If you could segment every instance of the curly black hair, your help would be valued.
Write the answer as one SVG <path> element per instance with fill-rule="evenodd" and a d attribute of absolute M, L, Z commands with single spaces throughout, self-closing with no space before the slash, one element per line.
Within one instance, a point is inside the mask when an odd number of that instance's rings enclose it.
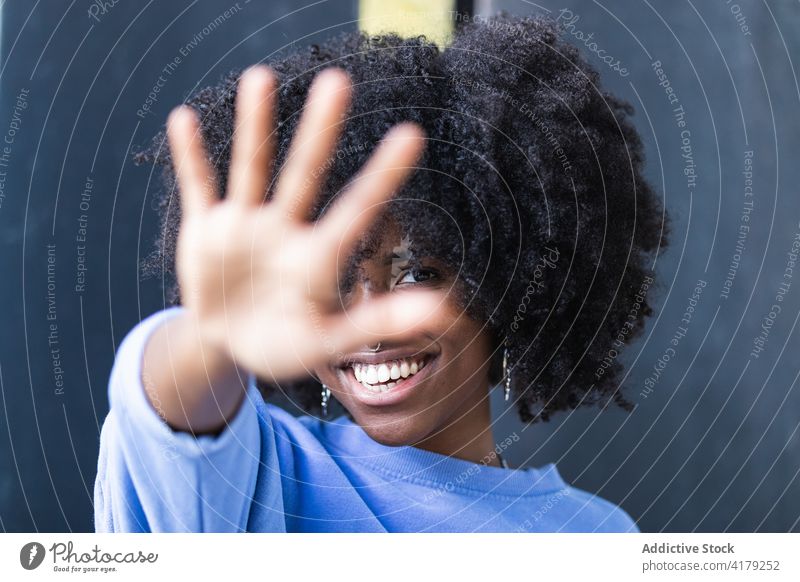
<path fill-rule="evenodd" d="M 424 128 L 428 142 L 418 169 L 392 202 L 392 217 L 411 238 L 416 256 L 432 256 L 451 266 L 457 281 L 453 294 L 469 316 L 486 323 L 495 341 L 489 380 L 500 382 L 502 348 L 506 346 L 513 381 L 512 390 L 522 422 L 547 420 L 551 413 L 588 404 L 632 406 L 617 385 L 623 367 L 618 358 L 621 348 L 642 332 L 645 318 L 653 313 L 647 290 L 654 278 L 649 263 L 668 242 L 670 220 L 659 199 L 643 176 L 643 144 L 631 121 L 632 106 L 600 88 L 599 76 L 574 47 L 564 41 L 556 24 L 548 18 L 500 17 L 461 25 L 445 50 L 422 37 L 404 38 L 391 34 L 370 37 L 354 31 L 269 62 L 279 77 L 277 168 L 284 160 L 313 77 L 323 68 L 337 66 L 350 73 L 355 94 L 337 151 L 331 158 L 329 175 L 311 215 L 315 220 L 360 168 L 388 129 L 399 122 L 412 120 Z M 162 223 L 155 250 L 143 263 L 144 273 L 169 277 L 168 303 L 180 304 L 180 291 L 174 276 L 175 248 L 180 219 L 175 176 L 163 129 L 135 160 L 163 165 L 165 188 L 158 201 Z M 242 71 L 229 72 L 217 85 L 200 90 L 186 100 L 200 115 L 209 158 L 216 168 L 221 192 L 227 178 L 237 83 Z M 318 412 L 320 387 L 312 378 L 277 386 L 258 381 L 264 396 L 283 390 L 304 413 Z M 351 258 L 348 273 L 375 248 L 379 223 Z M 344 291 L 353 279 L 344 278 Z"/>

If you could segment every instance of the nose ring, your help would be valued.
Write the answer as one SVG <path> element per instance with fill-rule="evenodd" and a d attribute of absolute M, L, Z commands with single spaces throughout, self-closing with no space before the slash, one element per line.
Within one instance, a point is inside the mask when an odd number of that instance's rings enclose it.
<path fill-rule="evenodd" d="M 373 348 L 369 348 L 371 352 L 376 352 L 380 349 L 381 343 L 382 342 L 378 342 L 378 344 Z"/>

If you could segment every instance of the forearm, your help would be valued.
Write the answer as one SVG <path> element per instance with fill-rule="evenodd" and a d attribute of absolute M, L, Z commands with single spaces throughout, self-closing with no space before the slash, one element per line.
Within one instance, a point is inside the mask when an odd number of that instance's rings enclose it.
<path fill-rule="evenodd" d="M 238 368 L 227 354 L 204 343 L 198 334 L 196 323 L 187 311 L 167 320 L 153 332 L 145 347 L 142 365 L 142 380 L 148 400 L 156 411 L 173 429 L 202 434 L 219 432 L 235 414 L 241 404 L 246 389 L 246 373 Z"/>

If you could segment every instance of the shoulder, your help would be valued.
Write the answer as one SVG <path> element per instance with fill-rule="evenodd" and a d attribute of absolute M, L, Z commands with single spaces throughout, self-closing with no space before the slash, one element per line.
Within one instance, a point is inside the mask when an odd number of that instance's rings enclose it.
<path fill-rule="evenodd" d="M 567 484 L 564 490 L 564 497 L 570 500 L 571 511 L 573 515 L 570 522 L 565 525 L 565 531 L 620 533 L 627 532 L 636 533 L 640 531 L 636 523 L 627 512 L 618 505 L 597 495 Z"/>
<path fill-rule="evenodd" d="M 267 419 L 271 422 L 275 429 L 281 429 L 291 433 L 299 432 L 303 433 L 308 432 L 317 432 L 316 426 L 320 423 L 319 419 L 307 414 L 294 415 L 283 407 L 267 401 L 261 398 L 256 406 L 259 418 Z"/>
<path fill-rule="evenodd" d="M 295 415 L 281 406 L 264 400 L 259 394 L 259 400 L 255 405 L 258 418 L 262 428 L 262 433 L 274 440 L 278 448 L 289 447 L 295 449 L 295 454 L 305 455 L 312 452 L 318 453 L 320 448 L 324 448 L 321 437 L 323 421 L 311 415 L 305 414 Z"/>

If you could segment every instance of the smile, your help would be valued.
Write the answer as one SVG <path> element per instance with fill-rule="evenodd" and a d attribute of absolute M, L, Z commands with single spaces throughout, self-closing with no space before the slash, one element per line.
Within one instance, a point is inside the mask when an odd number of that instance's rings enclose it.
<path fill-rule="evenodd" d="M 373 392 L 388 392 L 424 368 L 428 360 L 427 356 L 392 360 L 377 364 L 355 363 L 351 366 L 355 377 L 364 387 Z"/>
<path fill-rule="evenodd" d="M 391 354 L 387 353 L 384 360 L 372 355 L 360 357 L 355 357 L 339 368 L 344 385 L 349 387 L 350 393 L 362 404 L 381 407 L 400 404 L 416 392 L 416 387 L 422 383 L 434 372 L 439 355 L 435 353 L 414 354 L 406 356 L 402 354 Z"/>

